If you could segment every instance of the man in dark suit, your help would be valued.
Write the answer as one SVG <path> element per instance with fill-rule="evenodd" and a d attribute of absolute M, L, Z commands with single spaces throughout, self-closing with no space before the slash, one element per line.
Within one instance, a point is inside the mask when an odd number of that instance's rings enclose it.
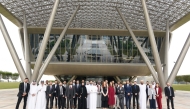
<path fill-rule="evenodd" d="M 65 105 L 64 103 L 65 101 L 65 90 L 66 92 L 65 86 L 64 88 L 62 82 L 60 82 L 57 90 L 58 106 L 59 109 L 61 109 L 59 108 L 64 109 Z"/>
<path fill-rule="evenodd" d="M 138 85 L 136 85 L 136 81 L 135 81 L 133 86 L 132 86 L 133 100 L 133 108 L 135 108 L 135 100 L 136 98 L 137 109 L 139 109 L 139 103 L 138 102 L 140 89 Z"/>
<path fill-rule="evenodd" d="M 132 89 L 130 85 L 129 84 L 129 80 L 127 80 L 125 85 L 124 86 L 125 93 L 126 103 L 126 109 L 130 109 L 131 105 L 130 107 L 131 103 L 131 97 Z"/>
<path fill-rule="evenodd" d="M 147 96 L 146 100 L 148 100 L 149 96 L 148 95 L 149 83 L 149 81 L 147 81 L 146 88 L 146 98 Z"/>
<path fill-rule="evenodd" d="M 79 95 L 78 97 L 79 93 L 79 89 L 80 87 L 79 80 L 77 80 L 75 86 L 75 95 L 74 102 L 74 106 L 76 109 L 76 105 Z"/>
<path fill-rule="evenodd" d="M 124 103 L 125 91 L 123 87 L 122 88 L 123 85 L 121 81 L 120 84 L 118 88 L 117 89 L 118 96 L 119 100 L 119 104 L 121 109 L 124 109 Z"/>
<path fill-rule="evenodd" d="M 174 106 L 173 99 L 175 96 L 174 92 L 173 87 L 171 87 L 169 83 L 167 83 L 167 87 L 165 87 L 164 91 L 165 89 L 165 94 L 167 101 L 167 109 L 170 109 L 169 103 L 169 99 L 171 101 L 171 105 L 172 109 L 174 109 Z"/>
<path fill-rule="evenodd" d="M 75 89 L 75 87 L 74 87 L 72 82 L 70 82 L 69 86 L 66 87 L 66 91 L 65 96 L 67 99 L 67 109 L 69 108 L 69 103 L 70 105 L 70 109 L 72 109 L 73 105 L 73 98 L 75 98 L 75 92 L 76 94 Z"/>
<path fill-rule="evenodd" d="M 50 109 L 54 108 L 53 107 L 53 97 L 54 89 L 52 85 L 52 82 L 50 80 L 49 84 L 46 89 L 46 97 L 47 101 L 46 108 L 48 109 L 49 105 L 49 100 L 50 102 Z"/>
<path fill-rule="evenodd" d="M 25 77 L 24 82 L 20 83 L 19 87 L 19 91 L 17 95 L 18 97 L 17 104 L 16 105 L 16 109 L 19 109 L 20 101 L 21 103 L 22 98 L 24 98 L 24 102 L 23 109 L 26 109 L 26 105 L 27 101 L 28 93 L 30 89 L 30 84 L 28 82 L 28 78 L 26 78 Z"/>
<path fill-rule="evenodd" d="M 58 81 L 56 80 L 55 79 L 55 84 L 53 86 L 54 92 L 52 98 L 52 100 L 53 102 L 55 97 L 55 106 L 57 109 L 57 97 L 56 99 L 58 85 Z"/>

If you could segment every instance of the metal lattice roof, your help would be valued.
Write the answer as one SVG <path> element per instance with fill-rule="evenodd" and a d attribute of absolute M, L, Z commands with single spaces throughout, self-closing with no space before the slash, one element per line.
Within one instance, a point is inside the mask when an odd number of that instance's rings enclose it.
<path fill-rule="evenodd" d="M 73 12 L 74 12 L 77 6 L 80 5 L 80 8 L 70 26 L 70 28 L 86 28 L 119 29 L 124 29 L 125 27 L 121 18 L 115 8 L 117 6 L 125 17 L 131 28 L 137 30 L 143 30 L 147 29 L 145 21 L 142 7 L 141 0 L 60 0 L 59 6 L 54 20 L 53 27 L 65 27 L 65 26 Z M 46 27 L 48 20 L 54 4 L 55 0 L 0 0 L 0 3 L 10 12 L 18 19 L 22 22 L 23 20 L 23 11 L 25 11 L 28 26 L 37 27 Z M 190 0 L 147 0 L 146 2 L 152 24 L 154 30 L 165 30 L 166 24 L 166 20 L 169 19 L 169 24 L 170 26 L 180 19 L 184 16 L 190 13 Z"/>

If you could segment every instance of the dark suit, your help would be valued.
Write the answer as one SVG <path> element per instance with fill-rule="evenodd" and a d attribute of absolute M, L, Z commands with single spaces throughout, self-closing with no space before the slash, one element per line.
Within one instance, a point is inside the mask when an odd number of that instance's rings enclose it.
<path fill-rule="evenodd" d="M 79 89 L 81 85 L 79 84 L 75 84 L 75 94 L 76 92 L 74 100 L 74 105 L 76 108 L 76 104 L 79 96 L 78 97 L 79 93 Z"/>
<path fill-rule="evenodd" d="M 137 109 L 139 109 L 139 105 L 138 102 L 140 89 L 138 85 L 134 85 L 132 86 L 133 100 L 133 107 L 135 107 L 135 100 L 136 98 Z"/>
<path fill-rule="evenodd" d="M 55 105 L 57 108 L 57 98 L 56 97 L 57 93 L 57 89 L 59 85 L 57 84 L 53 84 L 55 85 L 52 85 L 54 90 L 53 97 L 52 95 L 52 99 L 53 101 L 55 97 Z"/>
<path fill-rule="evenodd" d="M 149 96 L 148 95 L 149 84 L 147 84 L 146 87 L 146 98 L 147 96 L 146 100 L 148 100 Z"/>
<path fill-rule="evenodd" d="M 124 103 L 125 91 L 123 87 L 119 88 L 121 87 L 118 87 L 117 90 L 119 100 L 119 104 L 121 109 L 124 109 Z"/>
<path fill-rule="evenodd" d="M 75 98 L 75 92 L 76 94 L 75 90 L 75 87 L 73 85 L 70 89 L 70 85 L 66 87 L 66 91 L 65 95 L 67 98 L 67 109 L 69 108 L 69 102 L 70 104 L 70 108 L 72 109 L 73 105 L 73 98 Z"/>
<path fill-rule="evenodd" d="M 60 109 L 60 108 L 64 109 L 65 105 L 64 103 L 65 101 L 65 94 L 66 90 L 65 87 L 61 86 L 62 87 L 62 91 L 61 92 L 60 85 L 57 89 L 58 105 L 58 108 Z"/>
<path fill-rule="evenodd" d="M 170 87 L 165 87 L 164 91 L 165 89 L 165 95 L 167 98 L 167 108 L 169 109 L 170 108 L 169 104 L 169 100 L 171 100 L 171 105 L 172 109 L 174 109 L 173 98 L 174 96 L 175 98 L 175 96 L 174 92 L 173 87 L 168 88 Z"/>
<path fill-rule="evenodd" d="M 52 84 L 51 88 L 49 84 L 46 89 L 46 97 L 47 101 L 46 108 L 48 108 L 49 104 L 49 100 L 50 102 L 50 108 L 54 107 L 53 106 L 53 97 L 54 89 Z M 48 95 L 51 94 L 51 96 Z"/>
<path fill-rule="evenodd" d="M 130 108 L 131 102 L 131 97 L 132 89 L 130 85 L 128 84 L 129 85 L 125 84 L 124 87 L 125 93 L 126 103 L 126 107 L 127 109 Z M 129 94 L 129 95 L 128 96 L 128 94 Z"/>
<path fill-rule="evenodd" d="M 25 92 L 24 89 L 24 82 L 20 83 L 19 87 L 19 91 L 17 95 L 18 97 L 17 104 L 16 105 L 16 109 L 19 109 L 20 101 L 21 103 L 22 98 L 24 98 L 24 102 L 23 109 L 26 109 L 26 105 L 27 101 L 28 93 L 30 89 L 30 84 L 29 83 L 25 83 L 26 85 Z M 25 93 L 27 94 L 24 96 L 22 96 L 24 92 Z"/>

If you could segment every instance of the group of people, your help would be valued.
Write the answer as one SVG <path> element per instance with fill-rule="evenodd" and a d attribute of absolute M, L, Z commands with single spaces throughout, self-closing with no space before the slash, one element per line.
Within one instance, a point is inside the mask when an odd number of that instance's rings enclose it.
<path fill-rule="evenodd" d="M 126 109 L 131 109 L 131 98 L 133 98 L 133 109 L 146 109 L 147 104 L 149 100 L 150 105 L 150 109 L 155 109 L 158 105 L 158 109 L 162 109 L 162 100 L 161 102 L 162 94 L 162 89 L 158 83 L 154 84 L 154 81 L 151 85 L 147 80 L 146 86 L 142 80 L 138 86 L 136 81 L 132 82 L 126 81 L 126 83 L 119 82 L 115 83 L 112 81 L 108 82 L 107 80 L 100 82 L 90 81 L 86 81 L 82 80 L 81 82 L 73 80 L 68 83 L 65 81 L 62 83 L 55 80 L 54 84 L 50 81 L 41 81 L 38 86 L 35 80 L 29 84 L 28 82 L 28 78 L 25 78 L 24 82 L 20 83 L 19 88 L 18 96 L 18 100 L 16 105 L 16 109 L 18 109 L 22 98 L 24 99 L 23 109 L 26 109 L 26 103 L 28 109 L 52 109 L 54 105 L 56 108 L 61 109 L 68 108 L 73 109 L 71 108 L 84 109 L 92 109 L 101 108 L 105 109 L 107 108 L 124 109 L 124 105 L 126 105 Z M 174 109 L 173 100 L 174 96 L 174 91 L 168 82 L 167 85 L 164 90 L 165 90 L 165 97 L 166 95 L 168 109 L 169 109 L 169 100 L 171 103 L 172 109 Z"/>

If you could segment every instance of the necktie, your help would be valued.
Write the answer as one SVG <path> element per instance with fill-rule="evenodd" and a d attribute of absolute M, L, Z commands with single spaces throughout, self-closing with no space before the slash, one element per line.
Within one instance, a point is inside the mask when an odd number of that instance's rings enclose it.
<path fill-rule="evenodd" d="M 60 87 L 60 95 L 62 95 L 62 87 Z"/>

